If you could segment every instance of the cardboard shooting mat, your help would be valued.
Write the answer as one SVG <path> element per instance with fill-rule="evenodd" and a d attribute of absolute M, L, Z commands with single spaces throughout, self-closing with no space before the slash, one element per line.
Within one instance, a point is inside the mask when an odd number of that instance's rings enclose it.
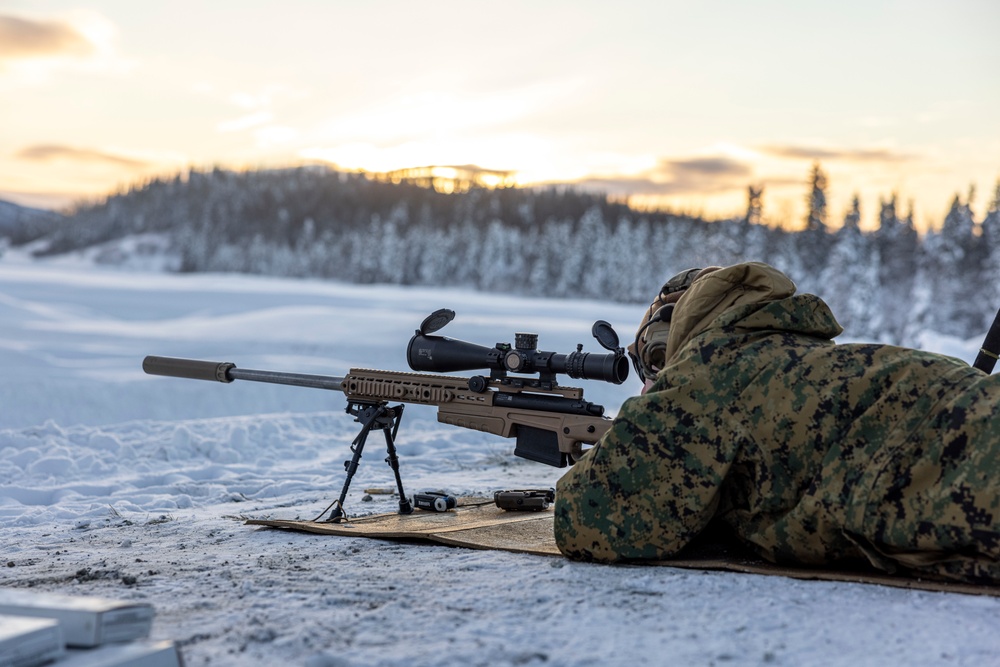
<path fill-rule="evenodd" d="M 393 540 L 417 540 L 453 546 L 562 557 L 553 538 L 553 510 L 534 512 L 507 512 L 496 507 L 491 498 L 461 498 L 454 510 L 442 513 L 416 510 L 411 515 L 382 514 L 351 518 L 339 523 L 274 519 L 249 519 L 246 524 L 337 536 L 362 537 Z M 905 588 L 1000 597 L 1000 586 L 982 586 L 889 575 L 872 569 L 856 570 L 840 570 L 776 565 L 760 559 L 735 542 L 720 535 L 712 535 L 687 548 L 677 558 L 661 561 L 644 561 L 630 566 L 658 566 L 782 576 L 799 579 L 874 584 Z"/>

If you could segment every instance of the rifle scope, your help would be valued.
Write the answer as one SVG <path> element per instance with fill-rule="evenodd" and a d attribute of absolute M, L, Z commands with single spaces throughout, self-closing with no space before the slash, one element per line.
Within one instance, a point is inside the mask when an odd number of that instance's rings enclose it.
<path fill-rule="evenodd" d="M 485 369 L 502 378 L 506 373 L 555 375 L 561 373 L 577 379 L 599 380 L 616 384 L 622 384 L 628 377 L 629 364 L 622 348 L 618 346 L 618 336 L 607 322 L 599 321 L 594 324 L 592 334 L 604 348 L 613 351 L 609 354 L 584 353 L 580 344 L 577 350 L 568 354 L 541 351 L 537 349 L 537 333 L 515 333 L 515 344 L 499 343 L 492 348 L 442 336 L 430 335 L 455 318 L 453 310 L 441 309 L 428 317 L 410 341 L 407 350 L 407 359 L 411 370 L 441 373 Z"/>

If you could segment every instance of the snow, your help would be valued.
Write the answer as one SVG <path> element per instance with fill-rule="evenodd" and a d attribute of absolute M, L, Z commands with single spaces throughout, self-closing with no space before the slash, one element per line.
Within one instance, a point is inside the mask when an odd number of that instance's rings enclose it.
<path fill-rule="evenodd" d="M 232 361 L 240 367 L 340 375 L 353 366 L 406 370 L 405 345 L 423 318 L 438 307 L 453 308 L 458 317 L 440 333 L 485 345 L 513 341 L 514 331 L 537 331 L 541 349 L 567 353 L 583 342 L 585 350 L 602 352 L 589 333 L 593 320 L 608 319 L 627 343 L 642 308 L 608 302 L 547 300 L 447 289 L 365 286 L 229 275 L 180 275 L 95 268 L 87 261 L 33 262 L 10 251 L 0 262 L 0 525 L 3 536 L 0 585 L 149 601 L 158 610 L 152 637 L 179 641 L 187 665 L 660 665 L 932 665 L 1000 665 L 1000 599 L 773 577 L 633 566 L 601 566 L 548 557 L 292 533 L 245 526 L 243 517 L 314 518 L 339 494 L 349 444 L 358 429 L 336 393 L 237 381 L 231 385 L 147 376 L 139 368 L 145 354 Z M 403 477 L 408 490 L 444 488 L 456 494 L 487 494 L 498 488 L 552 486 L 562 471 L 512 457 L 512 441 L 437 424 L 432 410 L 408 405 L 398 439 Z M 346 505 L 350 513 L 393 512 L 397 501 L 384 494 L 363 502 L 364 488 L 394 485 L 377 437 L 370 444 Z M 622 387 L 583 381 L 587 397 L 614 411 L 639 385 L 633 377 Z M 926 332 L 922 346 L 972 361 L 981 340 L 959 341 Z"/>

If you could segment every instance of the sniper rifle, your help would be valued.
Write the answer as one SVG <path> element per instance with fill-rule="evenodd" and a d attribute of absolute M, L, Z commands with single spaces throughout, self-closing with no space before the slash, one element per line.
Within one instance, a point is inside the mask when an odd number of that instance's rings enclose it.
<path fill-rule="evenodd" d="M 610 354 L 583 353 L 581 343 L 569 355 L 537 350 L 537 333 L 515 333 L 515 344 L 499 343 L 490 348 L 433 334 L 455 318 L 454 310 L 440 309 L 426 318 L 408 344 L 407 359 L 411 370 L 438 373 L 488 369 L 489 376 L 462 377 L 370 369 L 351 369 L 345 377 L 301 374 L 239 368 L 232 363 L 150 356 L 143 360 L 143 370 L 148 374 L 224 382 L 243 380 L 342 391 L 347 399 L 346 412 L 363 426 L 351 445 L 352 459 L 345 462 L 346 478 L 340 496 L 315 519 L 319 520 L 330 510 L 328 521 L 337 522 L 345 518 L 344 503 L 369 433 L 377 428 L 383 432 L 388 455 L 386 459 L 394 474 L 399 495 L 399 514 L 410 514 L 413 509 L 403 490 L 395 441 L 405 403 L 436 406 L 438 422 L 516 439 L 514 455 L 560 468 L 573 463 L 583 454 L 583 446 L 595 444 L 611 426 L 611 420 L 604 415 L 604 407 L 584 400 L 582 389 L 558 385 L 557 375 L 622 384 L 627 378 L 629 364 L 612 325 L 602 320 L 593 324 L 592 335 Z M 400 401 L 399 405 L 389 406 L 389 401 Z"/>

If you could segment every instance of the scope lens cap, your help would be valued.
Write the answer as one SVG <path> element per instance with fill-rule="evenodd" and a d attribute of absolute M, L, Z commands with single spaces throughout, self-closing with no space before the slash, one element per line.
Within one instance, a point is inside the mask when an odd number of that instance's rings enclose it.
<path fill-rule="evenodd" d="M 439 309 L 428 316 L 422 323 L 417 333 L 424 335 L 438 331 L 453 320 L 456 314 L 453 310 L 447 309 Z"/>
<path fill-rule="evenodd" d="M 620 345 L 618 336 L 611 324 L 603 320 L 599 320 L 592 326 L 592 334 L 602 347 L 610 351 L 615 351 L 619 349 Z"/>

